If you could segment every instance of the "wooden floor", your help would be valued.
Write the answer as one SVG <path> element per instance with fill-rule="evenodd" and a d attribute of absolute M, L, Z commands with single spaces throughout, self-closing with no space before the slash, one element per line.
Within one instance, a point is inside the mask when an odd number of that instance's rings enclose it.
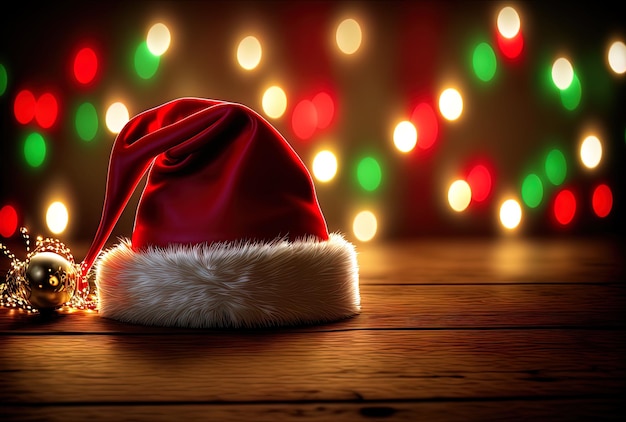
<path fill-rule="evenodd" d="M 59 421 L 145 420 L 150 421 L 214 421 L 237 420 L 266 421 L 337 421 L 406 420 L 410 421 L 573 420 L 616 420 L 626 407 L 625 270 L 623 247 L 607 239 L 562 239 L 528 240 L 437 239 L 358 245 L 361 274 L 362 314 L 352 319 L 323 326 L 253 331 L 185 330 L 132 326 L 101 318 L 96 312 L 57 313 L 51 316 L 33 315 L 0 308 L 0 420 Z"/>

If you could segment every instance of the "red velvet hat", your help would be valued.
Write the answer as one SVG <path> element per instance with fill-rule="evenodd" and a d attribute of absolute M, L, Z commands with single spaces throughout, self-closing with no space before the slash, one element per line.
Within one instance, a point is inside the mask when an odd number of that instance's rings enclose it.
<path fill-rule="evenodd" d="M 317 199 L 311 176 L 302 161 L 281 134 L 256 112 L 240 104 L 197 98 L 180 98 L 146 111 L 132 118 L 117 136 L 111 152 L 105 198 L 100 225 L 82 266 L 84 276 L 95 263 L 99 313 L 105 317 L 138 324 L 189 327 L 253 327 L 321 323 L 354 316 L 360 308 L 358 268 L 354 246 L 337 233 L 329 233 Z M 124 208 L 147 171 L 147 182 L 139 202 L 131 239 L 124 239 L 110 249 L 102 250 Z"/>

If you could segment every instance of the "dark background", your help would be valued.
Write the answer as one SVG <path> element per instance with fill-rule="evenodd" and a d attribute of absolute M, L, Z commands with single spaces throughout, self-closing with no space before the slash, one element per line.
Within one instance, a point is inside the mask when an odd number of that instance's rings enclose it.
<path fill-rule="evenodd" d="M 503 232 L 497 215 L 501 199 L 512 193 L 518 197 L 522 177 L 542 160 L 550 147 L 559 147 L 566 155 L 569 170 L 563 186 L 572 189 L 579 201 L 575 221 L 563 228 L 554 221 L 551 205 L 556 189 L 546 190 L 541 207 L 532 211 L 522 204 L 524 215 L 518 234 L 527 236 L 618 235 L 624 232 L 625 78 L 609 72 L 604 60 L 610 39 L 626 37 L 624 18 L 616 3 L 592 2 L 403 1 L 311 2 L 117 1 L 85 2 L 41 3 L 15 2 L 0 15 L 0 61 L 8 70 L 8 87 L 0 99 L 0 205 L 12 204 L 31 233 L 48 235 L 44 214 L 51 197 L 60 191 L 69 207 L 70 222 L 63 241 L 89 241 L 95 232 L 103 203 L 108 157 L 114 137 L 104 126 L 104 113 L 108 104 L 122 99 L 132 115 L 180 96 L 198 96 L 241 102 L 261 112 L 261 94 L 269 84 L 279 83 L 289 96 L 286 117 L 272 121 L 309 165 L 320 144 L 331 145 L 339 157 L 339 171 L 333 182 L 315 185 L 330 230 L 352 235 L 352 219 L 360 209 L 374 209 L 378 217 L 378 239 L 407 236 L 499 236 Z M 439 136 L 433 148 L 400 154 L 392 144 L 393 127 L 424 100 L 435 106 L 439 94 L 450 80 L 458 84 L 464 97 L 464 115 L 454 124 L 440 119 Z M 24 87 L 40 93 L 47 89 L 57 95 L 60 108 L 58 122 L 44 133 L 49 145 L 46 162 L 37 169 L 27 167 L 21 150 L 25 133 L 38 128 L 21 126 L 13 116 L 13 98 Z M 505 5 L 513 5 L 520 13 L 525 44 L 521 57 L 508 61 L 499 56 L 496 77 L 488 84 L 478 82 L 471 69 L 471 51 L 479 39 L 489 42 L 499 55 L 494 36 L 496 14 Z M 337 113 L 332 125 L 310 141 L 298 141 L 290 130 L 289 117 L 296 102 L 322 89 L 330 90 L 337 96 Z M 484 158 L 492 164 L 496 180 L 489 199 L 457 214 L 447 204 L 447 187 L 473 161 Z M 142 81 L 133 70 L 132 55 L 152 24 L 161 21 L 169 25 L 173 41 L 154 78 Z M 568 56 L 577 68 L 583 91 L 581 104 L 574 112 L 564 109 L 555 88 L 547 85 L 546 71 L 560 54 Z M 91 45 L 99 52 L 100 66 L 95 83 L 81 88 L 72 79 L 71 65 L 74 55 L 81 45 Z M 356 17 L 363 31 L 363 45 L 355 57 L 341 56 L 333 43 L 335 27 L 344 17 Z M 91 143 L 79 140 L 74 130 L 72 108 L 87 99 L 95 105 L 101 117 L 99 133 Z M 601 165 L 592 171 L 583 171 L 577 157 L 581 134 L 587 126 L 598 127 L 604 149 Z M 370 153 L 379 157 L 383 172 L 381 188 L 369 193 L 359 187 L 353 173 L 358 158 Z M 263 46 L 263 59 L 257 69 L 249 73 L 238 67 L 234 54 L 239 40 L 250 33 L 258 36 Z M 608 218 L 596 218 L 591 208 L 591 188 L 601 181 L 610 185 L 615 201 Z M 118 224 L 111 239 L 130 235 L 139 188 Z"/>

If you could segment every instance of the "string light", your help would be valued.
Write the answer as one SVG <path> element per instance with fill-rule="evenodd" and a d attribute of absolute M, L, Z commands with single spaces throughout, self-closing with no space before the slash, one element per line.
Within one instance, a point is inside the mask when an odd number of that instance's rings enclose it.
<path fill-rule="evenodd" d="M 89 289 L 88 274 L 85 278 L 81 277 L 81 266 L 77 264 L 69 248 L 57 239 L 37 237 L 34 249 L 30 249 L 30 237 L 26 228 L 22 227 L 20 231 L 25 244 L 27 254 L 24 261 L 19 260 L 4 244 L 0 243 L 0 249 L 7 258 L 11 260 L 11 266 L 4 281 L 0 282 L 0 306 L 12 308 L 19 308 L 30 313 L 37 313 L 41 311 L 29 300 L 34 287 L 30 285 L 27 274 L 30 264 L 48 253 L 53 254 L 60 259 L 67 261 L 69 269 L 56 279 L 56 283 L 64 283 L 67 288 L 68 300 L 59 304 L 58 308 L 68 310 L 74 309 L 87 310 L 93 310 L 97 308 L 97 300 L 95 289 Z"/>

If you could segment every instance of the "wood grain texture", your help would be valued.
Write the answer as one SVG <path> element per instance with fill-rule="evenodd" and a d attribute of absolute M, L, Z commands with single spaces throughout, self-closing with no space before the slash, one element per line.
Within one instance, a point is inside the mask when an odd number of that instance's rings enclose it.
<path fill-rule="evenodd" d="M 356 420 L 618 420 L 626 399 L 626 340 L 624 326 L 626 305 L 621 248 L 613 241 L 518 241 L 454 240 L 426 240 L 367 245 L 359 251 L 363 313 L 355 318 L 320 326 L 257 330 L 200 330 L 134 326 L 104 319 L 95 312 L 57 312 L 46 317 L 0 308 L 0 420 L 151 420 L 351 421 Z"/>

